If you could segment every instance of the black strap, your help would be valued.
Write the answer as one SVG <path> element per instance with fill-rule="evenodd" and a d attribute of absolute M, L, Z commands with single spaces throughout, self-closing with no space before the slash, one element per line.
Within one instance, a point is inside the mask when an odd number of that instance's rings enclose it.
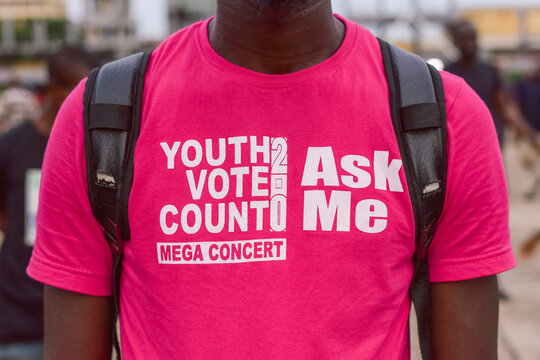
<path fill-rule="evenodd" d="M 120 279 L 122 266 L 122 262 L 123 254 L 113 253 L 113 300 L 114 304 L 113 325 L 113 340 L 113 346 L 118 360 L 122 360 L 121 344 L 118 335 L 117 327 L 117 323 L 119 318 L 120 310 Z"/>
<path fill-rule="evenodd" d="M 130 238 L 128 208 L 129 195 L 133 180 L 133 153 L 140 130 L 141 114 L 145 72 L 151 53 L 139 53 L 105 65 L 92 71 L 88 78 L 84 95 L 84 108 L 83 113 L 85 136 L 86 169 L 89 199 L 93 213 L 104 229 L 105 238 L 111 249 L 113 260 L 113 286 L 114 318 L 113 343 L 118 359 L 121 359 L 121 349 L 116 330 L 116 325 L 120 311 L 120 283 L 124 245 Z"/>
<path fill-rule="evenodd" d="M 407 132 L 415 130 L 419 130 L 433 128 L 441 128 L 441 110 L 439 104 L 433 103 L 428 103 L 426 104 L 417 104 L 404 107 L 400 109 L 400 117 L 402 120 L 402 126 L 403 131 Z M 404 118 L 407 121 L 403 121 Z"/>
<path fill-rule="evenodd" d="M 429 268 L 427 252 L 434 235 L 436 224 L 443 208 L 445 194 L 447 159 L 446 136 L 446 110 L 443 84 L 439 73 L 418 56 L 404 51 L 379 39 L 388 84 L 391 115 L 405 171 L 414 215 L 416 251 L 414 258 L 414 272 L 409 291 L 417 314 L 419 339 L 423 360 L 432 360 L 430 319 L 431 315 L 431 303 L 429 285 Z"/>
<path fill-rule="evenodd" d="M 132 123 L 132 107 L 118 104 L 92 104 L 92 120 L 89 126 L 89 130 L 100 129 L 106 129 L 126 131 L 130 131 Z"/>

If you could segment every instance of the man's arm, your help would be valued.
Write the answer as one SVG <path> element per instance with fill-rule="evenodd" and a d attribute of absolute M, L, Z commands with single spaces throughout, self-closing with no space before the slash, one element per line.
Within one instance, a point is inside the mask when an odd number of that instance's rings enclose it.
<path fill-rule="evenodd" d="M 6 222 L 6 214 L 4 210 L 0 208 L 0 232 L 5 232 Z M 3 235 L 0 234 L 0 250 L 3 244 Z"/>
<path fill-rule="evenodd" d="M 0 231 L 5 231 L 6 225 L 6 213 L 4 209 L 0 208 Z"/>
<path fill-rule="evenodd" d="M 64 290 L 46 285 L 44 294 L 45 312 L 44 316 L 45 324 L 44 353 L 44 360 L 70 359 L 89 360 L 111 360 L 113 306 L 111 297 L 90 296 Z"/>
<path fill-rule="evenodd" d="M 498 285 L 496 276 L 489 276 L 476 279 L 456 282 L 431 283 L 432 309 L 432 316 L 431 320 L 432 332 L 433 358 L 437 360 L 497 360 L 498 311 L 499 307 L 498 292 Z"/>
<path fill-rule="evenodd" d="M 540 154 L 540 141 L 536 138 L 534 129 L 531 127 L 523 117 L 518 104 L 507 96 L 503 90 L 499 89 L 495 95 L 495 99 L 496 105 L 505 122 L 516 130 L 518 136 L 527 139 L 535 150 Z"/>

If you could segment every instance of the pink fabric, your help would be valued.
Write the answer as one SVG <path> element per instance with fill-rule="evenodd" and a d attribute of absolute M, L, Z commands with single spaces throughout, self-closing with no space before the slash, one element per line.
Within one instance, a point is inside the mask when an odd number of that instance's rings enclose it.
<path fill-rule="evenodd" d="M 411 206 L 388 106 L 387 89 L 378 42 L 362 27 L 345 20 L 348 29 L 343 45 L 329 60 L 300 72 L 283 75 L 264 75 L 240 68 L 219 57 L 208 44 L 206 20 L 174 34 L 153 53 L 147 74 L 142 127 L 135 153 L 135 175 L 129 207 L 133 238 L 126 246 L 121 295 L 122 348 L 126 359 L 409 359 L 408 315 L 410 307 L 407 292 L 413 269 L 414 227 Z M 509 240 L 505 179 L 493 125 L 485 106 L 460 78 L 443 73 L 448 106 L 449 164 L 447 200 L 430 255 L 432 281 L 454 281 L 495 274 L 515 266 Z M 72 93 L 59 114 L 45 157 L 36 247 L 28 271 L 33 278 L 57 287 L 93 295 L 111 294 L 111 261 L 109 251 L 87 201 L 82 121 L 83 83 Z"/>

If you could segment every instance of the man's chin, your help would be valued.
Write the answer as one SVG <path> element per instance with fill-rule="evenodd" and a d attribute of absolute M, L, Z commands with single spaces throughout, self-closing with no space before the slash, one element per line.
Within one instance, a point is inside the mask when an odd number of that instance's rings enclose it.
<path fill-rule="evenodd" d="M 257 8 L 258 8 L 262 11 L 270 11 L 275 13 L 279 13 L 284 16 L 293 16 L 303 12 L 318 2 L 317 0 L 251 0 Z"/>

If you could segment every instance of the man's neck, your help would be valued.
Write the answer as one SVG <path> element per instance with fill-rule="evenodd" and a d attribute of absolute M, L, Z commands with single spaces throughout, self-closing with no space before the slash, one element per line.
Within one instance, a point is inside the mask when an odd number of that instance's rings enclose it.
<path fill-rule="evenodd" d="M 310 67 L 327 59 L 339 48 L 343 40 L 345 32 L 345 25 L 333 16 L 330 1 L 322 0 L 316 1 L 306 9 L 295 14 L 286 13 L 282 10 L 270 9 L 261 9 L 254 5 L 254 0 L 231 0 L 227 1 L 218 1 L 218 5 L 216 18 L 209 25 L 209 38 L 211 45 L 218 54 L 233 64 L 261 73 L 276 74 L 290 73 Z"/>

